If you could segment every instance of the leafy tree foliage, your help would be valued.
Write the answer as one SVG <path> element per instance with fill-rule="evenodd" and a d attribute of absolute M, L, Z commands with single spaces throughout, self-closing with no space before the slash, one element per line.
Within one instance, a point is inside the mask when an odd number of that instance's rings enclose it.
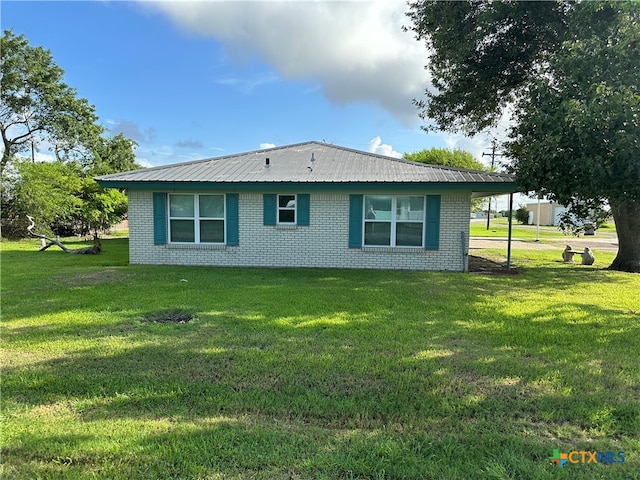
<path fill-rule="evenodd" d="M 17 173 L 12 186 L 11 202 L 5 203 L 3 210 L 8 209 L 15 219 L 23 219 L 13 228 L 26 228 L 26 215 L 30 215 L 38 219 L 39 227 L 55 234 L 61 226 L 73 222 L 74 217 L 82 207 L 82 202 L 76 195 L 80 191 L 81 183 L 77 170 L 74 166 L 60 161 L 50 162 L 32 162 L 26 159 L 16 161 L 12 164 Z M 11 232 L 16 236 L 26 236 L 26 230 Z M 10 232 L 4 232 L 5 236 Z"/>
<path fill-rule="evenodd" d="M 405 159 L 426 164 L 437 165 L 476 170 L 481 170 L 485 171 L 488 169 L 482 163 L 475 159 L 471 153 L 463 150 L 457 149 L 452 150 L 443 148 L 434 148 L 426 149 L 416 152 L 403 154 Z M 481 210 L 485 204 L 484 200 L 480 199 L 472 199 L 471 212 L 476 212 Z"/>
<path fill-rule="evenodd" d="M 89 166 L 89 174 L 95 176 L 132 170 L 141 168 L 135 161 L 134 149 L 137 145 L 134 141 L 125 137 L 121 133 L 115 136 L 103 139 L 96 145 L 93 154 L 92 162 Z"/>
<path fill-rule="evenodd" d="M 8 29 L 1 38 L 0 51 L 0 79 L 2 86 L 0 93 L 0 133 L 2 137 L 4 149 L 0 163 L 0 175 L 12 156 L 28 151 L 42 142 L 51 145 L 57 159 L 82 156 L 86 154 L 87 148 L 94 143 L 102 132 L 102 128 L 96 123 L 97 119 L 94 109 L 85 99 L 77 97 L 77 92 L 63 82 L 63 70 L 54 63 L 50 52 L 40 47 L 32 47 L 23 35 L 17 36 Z"/>
<path fill-rule="evenodd" d="M 121 220 L 127 213 L 127 198 L 124 192 L 114 189 L 104 189 L 75 162 L 63 162 L 59 160 L 51 162 L 33 162 L 29 159 L 18 159 L 10 164 L 15 173 L 10 181 L 5 183 L 9 187 L 3 196 L 3 217 L 6 221 L 4 227 L 3 235 L 9 237 L 22 237 L 26 235 L 27 215 L 34 217 L 37 221 L 39 233 L 66 235 L 72 233 L 86 234 L 92 231 L 96 234 Z"/>
<path fill-rule="evenodd" d="M 520 205 L 518 209 L 515 210 L 515 220 L 522 224 L 527 224 L 529 219 L 529 214 L 527 209 L 526 206 Z"/>
<path fill-rule="evenodd" d="M 2 176 L 1 188 L 3 236 L 24 236 L 26 232 L 26 214 L 35 217 L 39 229 L 48 233 L 86 232 L 104 229 L 118 222 L 126 214 L 127 200 L 122 191 L 103 189 L 93 180 L 93 176 L 138 168 L 133 151 L 135 143 L 122 135 L 106 138 L 102 136 L 103 128 L 96 123 L 98 119 L 92 106 L 85 99 L 77 97 L 76 91 L 63 82 L 63 70 L 55 64 L 49 51 L 39 47 L 32 47 L 24 36 L 6 30 L 1 40 L 1 57 L 0 130 L 4 147 L 0 169 Z M 54 162 L 35 162 L 35 158 L 24 158 L 39 145 L 53 152 Z"/>
<path fill-rule="evenodd" d="M 459 149 L 451 150 L 443 148 L 431 148 L 422 150 L 418 152 L 408 153 L 403 154 L 405 159 L 422 163 L 434 165 L 448 166 L 451 167 L 486 171 L 487 169 L 482 163 L 475 159 L 471 153 Z"/>
<path fill-rule="evenodd" d="M 127 198 L 123 191 L 115 189 L 105 189 L 99 186 L 96 181 L 91 178 L 86 177 L 82 179 L 81 188 L 79 192 L 79 196 L 83 203 L 82 211 L 75 218 L 80 221 L 82 230 L 93 231 L 96 236 L 98 231 L 107 229 L 122 220 L 127 212 L 128 205 Z"/>
<path fill-rule="evenodd" d="M 429 66 L 437 90 L 427 92 L 426 99 L 417 102 L 423 116 L 434 119 L 438 128 L 474 133 L 495 124 L 508 107 L 513 111 L 510 141 L 503 147 L 513 160 L 511 168 L 523 190 L 532 191 L 569 206 L 572 214 L 584 218 L 588 211 L 605 203 L 610 206 L 617 227 L 619 251 L 610 268 L 640 273 L 640 10 L 634 2 L 487 2 L 482 1 L 444 2 L 425 0 L 411 2 L 409 13 L 417 39 L 425 40 L 430 49 Z"/>

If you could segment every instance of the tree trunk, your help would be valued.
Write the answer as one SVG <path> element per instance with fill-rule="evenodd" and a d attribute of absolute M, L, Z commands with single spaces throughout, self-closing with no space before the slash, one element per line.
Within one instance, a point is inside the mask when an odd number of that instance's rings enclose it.
<path fill-rule="evenodd" d="M 610 204 L 616 227 L 619 245 L 617 255 L 613 262 L 608 268 L 614 270 L 637 273 L 640 273 L 640 200 L 625 199 L 621 201 L 611 199 Z"/>

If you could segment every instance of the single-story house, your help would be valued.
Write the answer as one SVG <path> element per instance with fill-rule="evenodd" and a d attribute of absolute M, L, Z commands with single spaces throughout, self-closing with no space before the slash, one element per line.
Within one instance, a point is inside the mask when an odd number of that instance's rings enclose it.
<path fill-rule="evenodd" d="M 466 271 L 469 240 L 470 202 L 472 198 L 515 192 L 514 177 L 505 174 L 422 164 L 318 142 L 307 142 L 292 145 L 102 176 L 95 179 L 104 187 L 127 189 L 129 200 L 130 263 L 137 264 L 297 267 L 324 267 Z"/>

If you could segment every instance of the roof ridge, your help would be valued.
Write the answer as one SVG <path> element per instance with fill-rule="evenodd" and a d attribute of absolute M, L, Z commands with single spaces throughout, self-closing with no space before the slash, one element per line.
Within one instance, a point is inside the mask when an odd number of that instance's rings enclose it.
<path fill-rule="evenodd" d="M 334 148 L 356 153 L 368 155 L 379 158 L 417 166 L 437 168 L 447 170 L 466 172 L 480 172 L 489 174 L 504 175 L 509 175 L 511 174 L 500 172 L 496 172 L 458 167 L 443 165 L 423 163 L 410 160 L 403 157 L 399 158 L 367 151 L 326 143 L 324 142 L 310 141 L 303 144 L 317 143 L 321 145 L 330 146 Z M 293 144 L 286 147 L 294 146 Z"/>
<path fill-rule="evenodd" d="M 180 166 L 186 166 L 213 161 L 224 160 L 242 156 L 255 154 L 263 152 L 267 152 L 314 143 L 322 144 L 321 142 L 313 141 L 307 141 L 294 144 L 252 150 L 253 151 L 235 153 L 216 157 L 210 157 L 192 160 L 149 167 L 145 167 L 125 172 L 120 172 L 99 176 L 98 178 L 124 173 L 133 172 L 142 170 L 149 171 L 156 171 L 168 168 L 174 168 Z"/>
<path fill-rule="evenodd" d="M 335 159 L 341 158 L 355 160 L 355 168 L 349 161 L 335 171 L 335 166 L 326 171 L 327 164 L 322 161 L 313 166 L 321 177 L 315 177 L 316 181 L 325 182 L 329 178 L 335 177 L 337 181 L 344 181 L 345 173 L 351 182 L 366 178 L 370 181 L 388 182 L 390 178 L 412 182 L 422 177 L 430 182 L 435 178 L 453 182 L 460 181 L 484 181 L 494 183 L 513 182 L 513 176 L 507 173 L 493 172 L 440 165 L 434 165 L 333 144 L 319 141 L 306 141 L 292 144 L 258 149 L 250 151 L 145 168 L 127 172 L 121 172 L 95 177 L 108 182 L 136 178 L 146 179 L 155 178 L 164 181 L 173 176 L 174 170 L 179 177 L 191 181 L 202 180 L 201 174 L 211 176 L 209 181 L 221 181 L 226 178 L 235 181 L 282 181 L 282 178 L 297 178 L 297 181 L 312 181 L 312 177 L 308 177 L 308 171 L 302 166 L 305 175 L 302 180 L 295 176 L 300 173 L 296 166 L 296 172 L 291 171 L 292 161 L 302 152 L 314 152 Z M 255 169 L 269 157 L 273 156 L 275 167 L 267 170 L 263 168 Z M 378 165 L 380 171 L 376 174 L 366 169 L 372 162 Z M 358 168 L 358 173 L 352 170 Z M 283 162 L 278 161 L 281 156 Z"/>

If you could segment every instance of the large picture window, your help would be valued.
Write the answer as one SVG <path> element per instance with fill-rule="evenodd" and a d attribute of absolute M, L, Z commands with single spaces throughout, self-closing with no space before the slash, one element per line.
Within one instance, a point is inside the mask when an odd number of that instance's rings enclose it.
<path fill-rule="evenodd" d="M 391 246 L 424 247 L 424 241 L 425 196 L 398 196 L 364 195 L 364 246 Z"/>
<path fill-rule="evenodd" d="M 171 243 L 202 243 L 223 244 L 225 240 L 225 195 L 199 194 L 169 194 L 169 237 Z"/>

